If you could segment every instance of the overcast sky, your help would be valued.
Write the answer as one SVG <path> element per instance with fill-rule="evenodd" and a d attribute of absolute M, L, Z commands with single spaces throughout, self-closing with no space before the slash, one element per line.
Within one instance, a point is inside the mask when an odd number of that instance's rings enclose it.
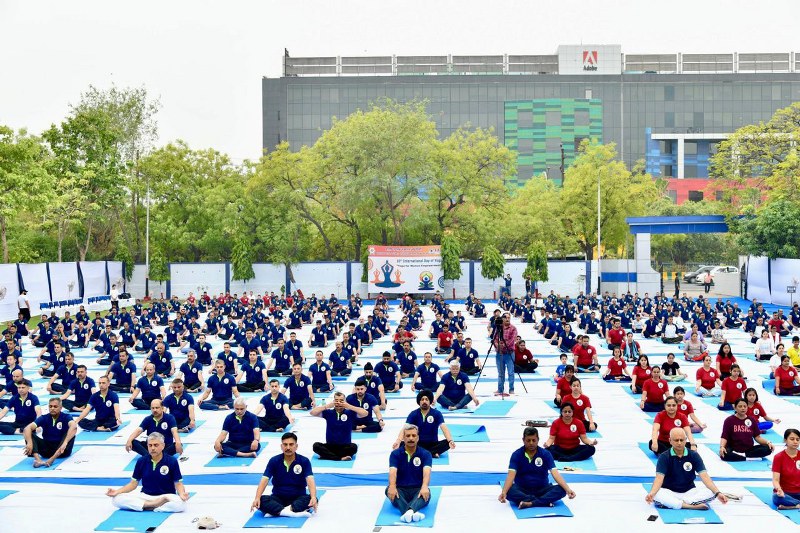
<path fill-rule="evenodd" d="M 100 88 L 143 86 L 163 103 L 158 118 L 161 143 L 183 138 L 194 148 L 214 147 L 236 159 L 257 158 L 261 152 L 261 76 L 280 77 L 283 48 L 293 56 L 406 54 L 433 54 L 554 53 L 558 44 L 621 44 L 624 53 L 688 52 L 800 52 L 797 27 L 797 0 L 759 2 L 735 0 L 674 0 L 658 2 L 643 0 L 464 0 L 346 1 L 296 0 L 292 1 L 124 0 L 0 0 L 0 36 L 3 52 L 0 67 L 0 123 L 38 133 L 62 119 L 90 83 Z"/>

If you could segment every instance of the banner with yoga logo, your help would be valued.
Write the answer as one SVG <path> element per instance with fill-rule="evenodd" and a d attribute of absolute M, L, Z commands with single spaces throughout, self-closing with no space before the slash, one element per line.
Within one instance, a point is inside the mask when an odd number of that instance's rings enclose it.
<path fill-rule="evenodd" d="M 442 271 L 440 246 L 436 245 L 428 246 L 369 246 L 368 272 L 369 292 L 374 293 L 382 292 L 387 293 L 422 293 L 427 292 L 432 293 L 443 288 L 444 281 Z"/>

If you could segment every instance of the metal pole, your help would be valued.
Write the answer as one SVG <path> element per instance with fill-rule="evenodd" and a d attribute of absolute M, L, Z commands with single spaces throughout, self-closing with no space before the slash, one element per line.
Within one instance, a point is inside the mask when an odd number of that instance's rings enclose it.
<path fill-rule="evenodd" d="M 597 244 L 598 286 L 597 284 L 598 291 L 598 295 L 602 295 L 601 286 L 601 218 L 600 220 L 601 212 L 601 201 L 600 176 L 598 173 L 597 184 Z"/>
<path fill-rule="evenodd" d="M 145 290 L 145 298 L 149 297 L 149 244 L 150 222 L 150 185 L 149 174 L 147 180 L 146 205 L 146 267 Z"/>

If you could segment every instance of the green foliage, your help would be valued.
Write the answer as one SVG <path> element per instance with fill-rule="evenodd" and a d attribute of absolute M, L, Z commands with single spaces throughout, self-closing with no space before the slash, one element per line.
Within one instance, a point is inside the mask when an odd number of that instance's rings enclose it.
<path fill-rule="evenodd" d="M 495 246 L 489 244 L 484 248 L 481 260 L 481 274 L 484 278 L 494 280 L 502 276 L 505 266 L 505 260 Z"/>
<path fill-rule="evenodd" d="M 526 258 L 527 264 L 523 276 L 530 277 L 531 281 L 548 281 L 548 262 L 547 249 L 543 243 L 535 243 L 530 246 Z"/>
<path fill-rule="evenodd" d="M 170 270 L 166 259 L 160 250 L 154 250 L 150 258 L 149 273 L 149 279 L 161 282 L 166 281 L 170 279 Z"/>
<path fill-rule="evenodd" d="M 575 162 L 566 172 L 560 205 L 561 219 L 566 235 L 579 244 L 587 258 L 592 259 L 597 242 L 597 193 L 599 180 L 601 203 L 600 223 L 602 244 L 605 249 L 612 249 L 622 245 L 628 233 L 625 217 L 644 215 L 649 204 L 657 199 L 657 189 L 650 175 L 639 173 L 633 174 L 618 160 L 614 144 L 603 145 L 584 141 Z"/>
<path fill-rule="evenodd" d="M 246 281 L 255 278 L 255 273 L 252 264 L 252 249 L 250 243 L 248 242 L 245 234 L 240 234 L 234 243 L 231 258 L 232 267 L 233 267 L 232 279 Z"/>
<path fill-rule="evenodd" d="M 800 258 L 800 204 L 781 199 L 770 203 L 763 208 L 755 218 L 742 223 L 738 237 L 740 243 L 749 254 L 758 256 L 763 255 L 773 259 L 778 258 Z"/>
<path fill-rule="evenodd" d="M 445 235 L 442 240 L 441 248 L 441 252 L 443 276 L 445 280 L 459 280 L 462 274 L 460 260 L 462 251 L 458 239 L 451 235 Z"/>
<path fill-rule="evenodd" d="M 128 248 L 124 242 L 118 242 L 115 249 L 114 259 L 117 261 L 122 261 L 125 269 L 124 276 L 127 281 L 131 281 L 134 267 L 134 260 Z"/>

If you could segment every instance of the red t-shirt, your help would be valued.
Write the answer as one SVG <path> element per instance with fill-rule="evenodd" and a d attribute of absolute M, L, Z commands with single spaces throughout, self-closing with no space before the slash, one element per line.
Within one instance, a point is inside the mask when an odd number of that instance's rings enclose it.
<path fill-rule="evenodd" d="M 632 376 L 636 377 L 636 383 L 641 387 L 645 381 L 650 379 L 652 375 L 652 371 L 650 367 L 644 368 L 637 364 L 634 368 L 632 372 Z"/>
<path fill-rule="evenodd" d="M 773 318 L 768 321 L 768 326 L 770 327 L 775 326 L 777 331 L 780 332 L 783 327 L 783 322 L 784 321 L 779 318 Z"/>
<path fill-rule="evenodd" d="M 660 380 L 657 382 L 652 379 L 648 379 L 642 384 L 643 396 L 648 403 L 663 404 L 669 392 L 668 384 L 665 380 Z"/>
<path fill-rule="evenodd" d="M 730 374 L 732 364 L 736 363 L 736 359 L 731 353 L 731 357 L 723 357 L 717 354 L 716 361 L 719 365 L 720 371 L 723 373 Z"/>
<path fill-rule="evenodd" d="M 656 415 L 654 422 L 660 424 L 657 440 L 663 442 L 669 442 L 669 432 L 676 427 L 681 428 L 689 427 L 689 422 L 687 416 L 681 412 L 677 412 L 674 418 L 669 417 L 666 411 L 662 411 Z"/>
<path fill-rule="evenodd" d="M 713 368 L 706 370 L 702 367 L 697 370 L 696 375 L 696 379 L 701 381 L 701 387 L 707 389 L 713 389 L 715 385 L 716 381 L 719 377 L 717 370 Z"/>
<path fill-rule="evenodd" d="M 453 336 L 452 332 L 441 332 L 438 334 L 439 346 L 441 348 L 450 348 L 452 344 Z"/>
<path fill-rule="evenodd" d="M 800 452 L 793 458 L 789 457 L 785 450 L 775 455 L 773 460 L 772 471 L 780 474 L 780 486 L 784 492 L 796 494 L 800 492 Z"/>
<path fill-rule="evenodd" d="M 797 370 L 791 365 L 787 371 L 782 366 L 778 366 L 774 372 L 776 381 L 781 389 L 790 388 L 795 385 L 795 378 L 797 375 Z"/>
<path fill-rule="evenodd" d="M 586 420 L 585 411 L 587 408 L 591 408 L 591 403 L 588 397 L 582 394 L 576 399 L 571 393 L 567 396 L 562 396 L 562 406 L 568 404 L 573 406 L 573 419 Z"/>
<path fill-rule="evenodd" d="M 757 420 L 762 418 L 766 418 L 767 414 L 760 402 L 755 402 L 752 406 L 748 406 L 747 415 Z"/>
<path fill-rule="evenodd" d="M 725 402 L 733 404 L 733 402 L 743 397 L 744 390 L 746 389 L 746 384 L 743 379 L 739 378 L 735 381 L 729 377 L 722 380 L 721 388 L 725 393 Z"/>
<path fill-rule="evenodd" d="M 550 435 L 555 437 L 554 444 L 564 449 L 569 450 L 577 448 L 580 443 L 580 435 L 585 434 L 585 428 L 582 422 L 574 417 L 570 425 L 565 424 L 561 418 L 557 418 L 553 423 L 550 429 Z"/>
<path fill-rule="evenodd" d="M 692 405 L 689 401 L 685 400 L 679 404 L 678 405 L 678 412 L 683 414 L 687 416 L 687 417 L 694 412 L 693 406 Z"/>
<path fill-rule="evenodd" d="M 596 350 L 593 346 L 589 345 L 585 347 L 579 344 L 572 348 L 573 354 L 577 356 L 577 364 L 583 366 L 590 366 L 593 362 L 593 357 L 597 354 Z"/>
<path fill-rule="evenodd" d="M 626 336 L 626 331 L 622 328 L 617 329 L 611 328 L 613 329 L 608 330 L 607 336 L 611 344 L 620 345 Z"/>
<path fill-rule="evenodd" d="M 608 361 L 609 375 L 614 376 L 614 377 L 623 375 L 623 369 L 627 367 L 625 360 L 621 358 L 619 359 L 612 358 Z"/>
<path fill-rule="evenodd" d="M 571 386 L 569 381 L 564 377 L 560 377 L 557 383 L 557 390 L 561 393 L 562 399 L 571 394 Z"/>
<path fill-rule="evenodd" d="M 515 348 L 515 364 L 527 364 L 531 363 L 534 359 L 532 354 L 529 349 L 520 350 L 518 345 Z"/>

